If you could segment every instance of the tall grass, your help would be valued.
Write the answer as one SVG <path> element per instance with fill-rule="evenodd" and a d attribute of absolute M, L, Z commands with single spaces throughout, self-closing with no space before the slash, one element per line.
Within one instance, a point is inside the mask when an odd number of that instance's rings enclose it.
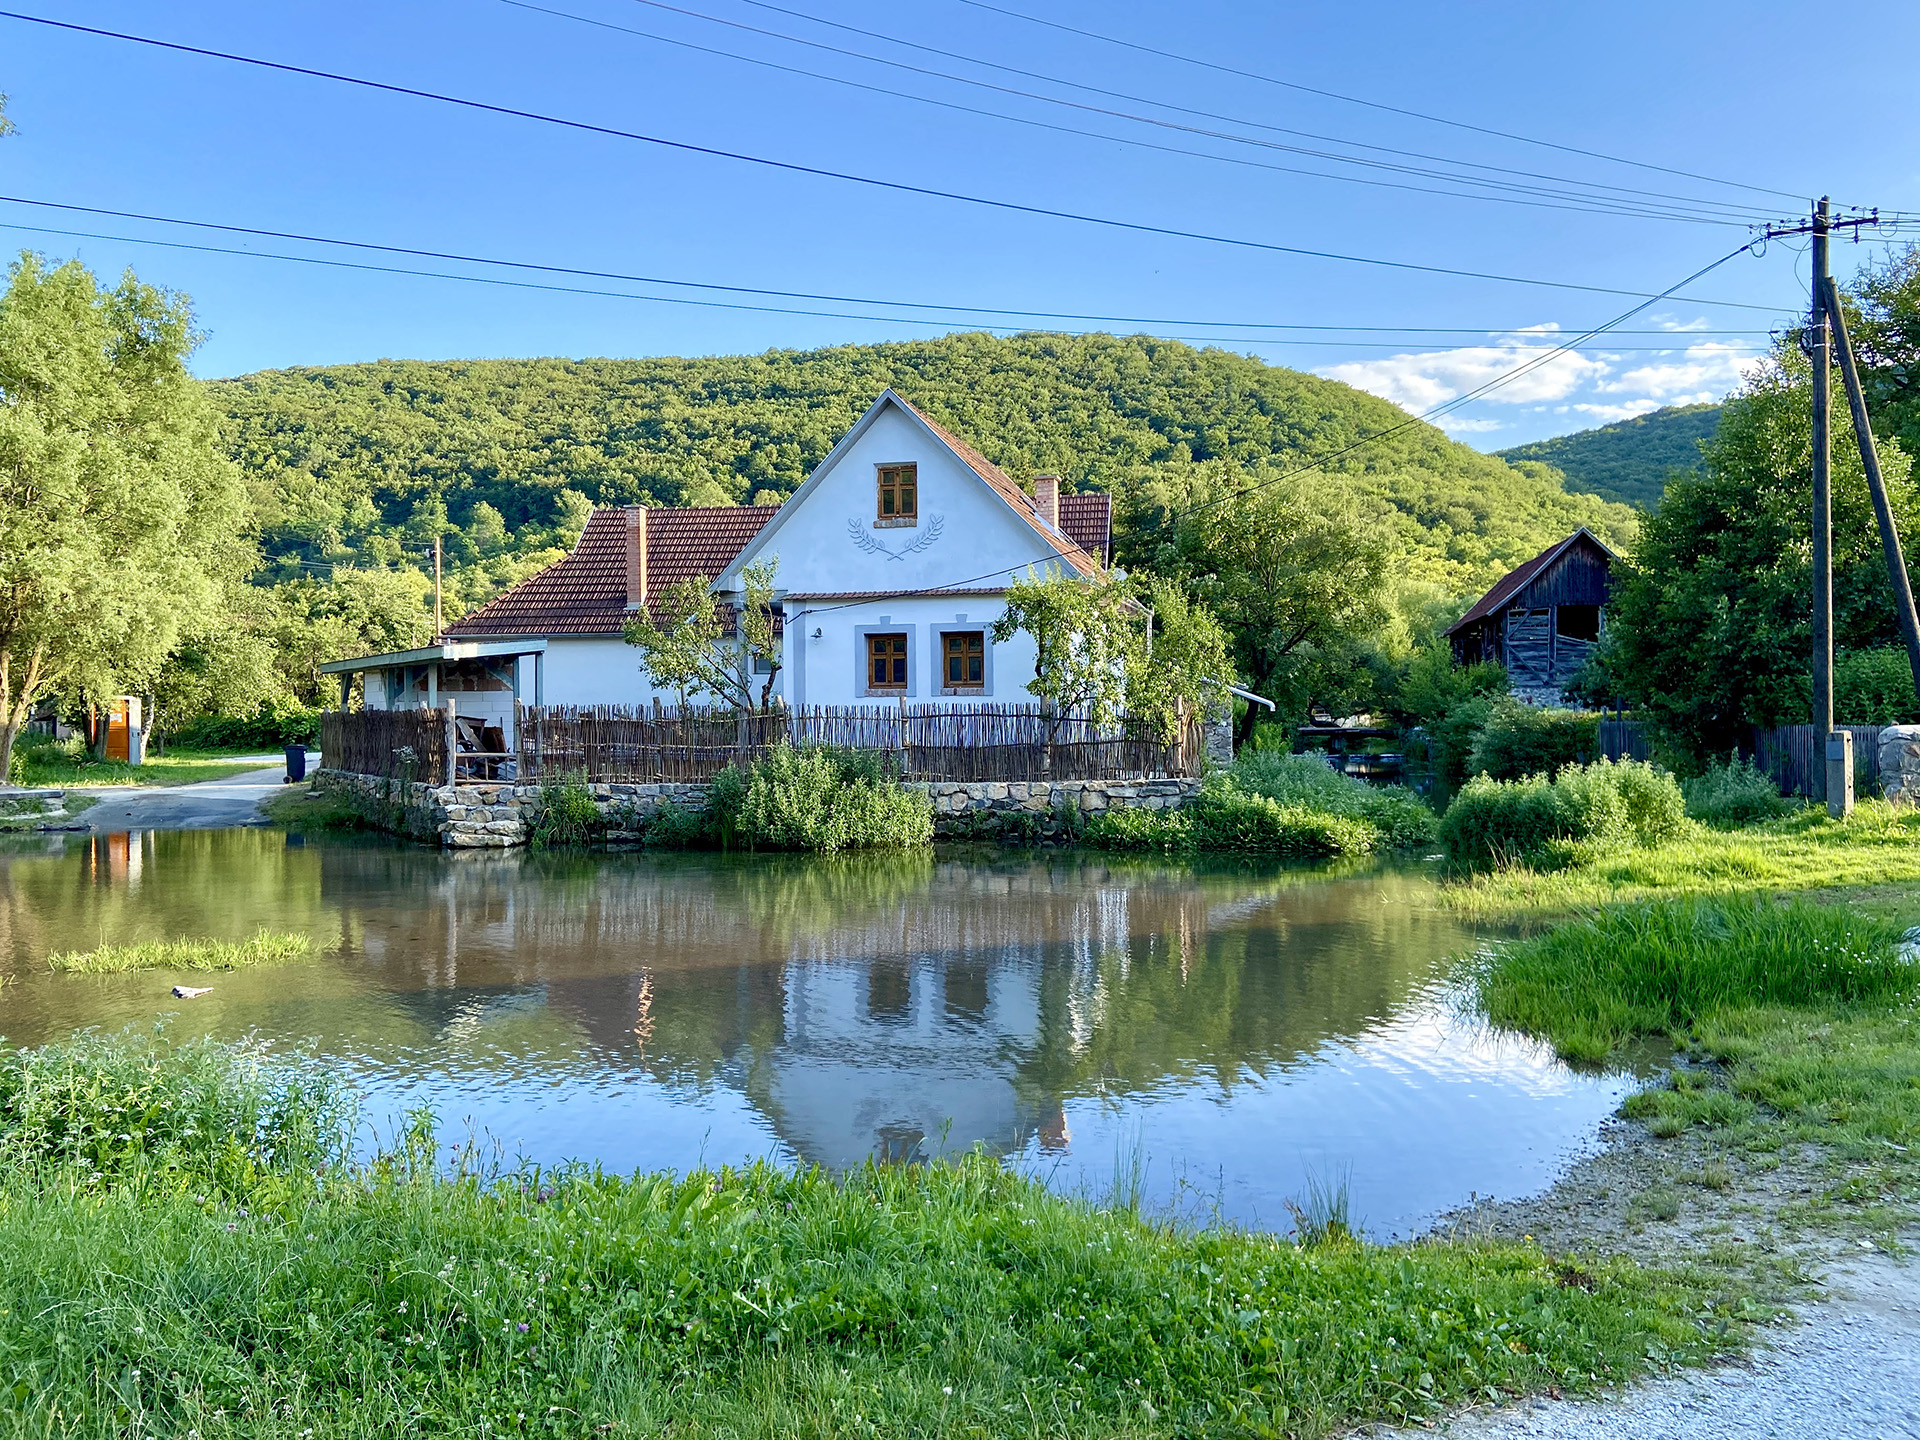
<path fill-rule="evenodd" d="M 438 1166 L 431 1125 L 417 1123 L 394 1152 L 353 1168 L 326 1159 L 327 1096 L 301 1091 L 250 1055 L 92 1038 L 49 1052 L 4 1052 L 0 1140 L 0 1434 L 302 1436 L 678 1433 L 744 1436 L 1317 1435 L 1370 1418 L 1404 1419 L 1485 1394 L 1625 1378 L 1659 1356 L 1702 1357 L 1722 1342 L 1699 1319 L 1709 1290 L 1622 1264 L 1595 1267 L 1592 1287 L 1565 1288 L 1554 1265 L 1530 1245 L 1299 1246 L 1230 1228 L 1186 1229 L 1052 1194 L 977 1154 L 950 1164 L 866 1167 L 843 1177 L 769 1167 L 618 1178 L 581 1168 L 489 1175 Z"/>
<path fill-rule="evenodd" d="M 1439 824 L 1439 837 L 1450 859 L 1465 865 L 1536 863 L 1556 857 L 1556 849 L 1577 842 L 1612 848 L 1644 846 L 1671 839 L 1687 829 L 1683 795 L 1672 775 L 1650 764 L 1628 760 L 1613 762 L 1603 759 L 1589 765 L 1567 764 L 1551 781 L 1540 774 L 1517 780 L 1496 780 L 1482 774 L 1469 781 L 1453 799 Z"/>
<path fill-rule="evenodd" d="M 90 951 L 54 953 L 46 958 L 49 969 L 59 972 L 81 974 L 105 974 L 152 970 L 219 971 L 286 962 L 308 956 L 312 950 L 312 941 L 306 934 L 262 931 L 250 938 L 239 942 L 187 938 L 122 945 L 102 945 Z"/>
<path fill-rule="evenodd" d="M 1724 762 L 1710 763 L 1702 775 L 1682 783 L 1687 815 L 1704 823 L 1719 826 L 1739 826 L 1777 817 L 1793 809 L 1792 804 L 1782 797 L 1774 779 L 1734 753 Z"/>
<path fill-rule="evenodd" d="M 1478 1000 L 1493 1023 L 1546 1037 L 1568 1059 L 1597 1062 L 1638 1036 L 1684 1036 L 1698 1024 L 1757 1007 L 1825 1007 L 1888 1003 L 1920 993 L 1920 967 L 1897 954 L 1901 927 L 1836 907 L 1725 897 L 1650 901 L 1602 910 L 1534 938 L 1492 950 L 1477 965 Z"/>

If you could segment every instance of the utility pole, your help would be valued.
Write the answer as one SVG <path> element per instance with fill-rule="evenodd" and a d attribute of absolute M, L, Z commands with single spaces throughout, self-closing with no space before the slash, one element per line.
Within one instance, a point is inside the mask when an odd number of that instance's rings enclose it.
<path fill-rule="evenodd" d="M 1810 778 L 1815 800 L 1826 800 L 1830 815 L 1843 815 L 1852 811 L 1851 735 L 1835 736 L 1833 708 L 1833 629 L 1830 388 L 1832 322 L 1838 299 L 1830 274 L 1830 234 L 1837 229 L 1878 225 L 1878 211 L 1835 221 L 1828 197 L 1820 198 L 1806 223 L 1767 227 L 1765 239 L 1806 234 L 1812 237 L 1812 297 L 1806 347 L 1812 363 L 1812 531 L 1813 593 L 1811 674 L 1812 680 L 1812 718 L 1816 756 Z"/>
<path fill-rule="evenodd" d="M 442 601 L 442 540 L 440 534 L 435 534 L 433 541 L 434 607 L 434 637 L 437 642 L 443 628 Z"/>

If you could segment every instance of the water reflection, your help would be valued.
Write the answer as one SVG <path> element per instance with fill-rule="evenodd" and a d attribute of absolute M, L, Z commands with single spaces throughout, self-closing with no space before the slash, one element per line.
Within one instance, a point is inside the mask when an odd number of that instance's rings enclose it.
<path fill-rule="evenodd" d="M 1420 875 L 1213 872 L 1062 856 L 1001 859 L 454 856 L 382 843 L 294 843 L 274 832 L 230 831 L 95 836 L 0 859 L 0 965 L 20 978 L 0 990 L 0 1031 L 25 1044 L 89 1024 L 116 1026 L 173 1011 L 185 1030 L 306 1039 L 352 1066 L 385 1108 L 426 1101 L 532 1158 L 593 1157 L 620 1168 L 773 1155 L 837 1167 L 983 1145 L 1071 1185 L 1104 1186 L 1120 1153 L 1144 1152 L 1155 1196 L 1197 1195 L 1241 1218 L 1276 1223 L 1304 1168 L 1353 1166 L 1357 1206 L 1386 1232 L 1467 1195 L 1536 1187 L 1617 1101 L 1619 1085 L 1573 1077 L 1537 1049 L 1460 1022 L 1433 983 L 1438 961 L 1475 940 L 1457 920 L 1430 908 Z M 52 977 L 33 968 L 52 949 L 184 934 L 242 936 L 263 925 L 312 933 L 325 956 L 301 967 L 217 977 L 213 994 L 185 1006 L 167 997 L 164 977 Z"/>

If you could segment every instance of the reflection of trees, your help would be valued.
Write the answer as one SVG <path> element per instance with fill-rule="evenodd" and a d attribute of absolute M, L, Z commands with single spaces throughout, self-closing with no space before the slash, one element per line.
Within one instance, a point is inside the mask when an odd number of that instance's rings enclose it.
<path fill-rule="evenodd" d="M 338 951 L 316 965 L 222 981 L 234 1020 L 405 1067 L 426 1063 L 456 1075 L 647 1076 L 669 1085 L 722 1085 L 747 1097 L 801 1153 L 841 1159 L 849 1147 L 907 1143 L 955 1120 L 949 1143 L 1016 1147 L 1061 1132 L 1062 1105 L 1088 1093 L 1143 1090 L 1200 1076 L 1224 1089 L 1298 1059 L 1392 1011 L 1438 957 L 1466 943 L 1458 924 L 1420 906 L 1420 877 L 1191 868 L 1066 854 L 993 858 L 684 856 L 444 855 L 422 847 L 331 842 L 302 848 L 269 831 L 146 836 L 137 866 L 113 851 L 0 865 L 0 953 L 37 959 L 54 946 L 178 934 L 244 934 L 261 926 L 306 930 Z M 104 987 L 30 985 L 41 1035 L 96 1021 L 86 1007 Z"/>

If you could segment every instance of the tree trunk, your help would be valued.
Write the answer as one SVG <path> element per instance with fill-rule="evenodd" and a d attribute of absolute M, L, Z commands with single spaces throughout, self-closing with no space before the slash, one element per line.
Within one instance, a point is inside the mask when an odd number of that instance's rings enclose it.
<path fill-rule="evenodd" d="M 9 716 L 0 719 L 0 789 L 10 784 L 11 761 L 17 737 L 23 726 Z"/>

